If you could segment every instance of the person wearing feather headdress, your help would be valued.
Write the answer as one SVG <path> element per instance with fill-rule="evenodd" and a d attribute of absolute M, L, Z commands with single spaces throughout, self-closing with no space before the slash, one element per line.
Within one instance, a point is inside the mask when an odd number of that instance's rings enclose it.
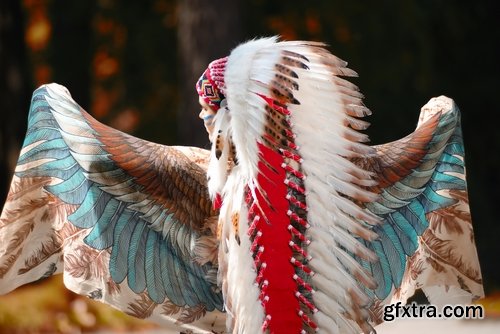
<path fill-rule="evenodd" d="M 368 123 L 359 118 L 370 114 L 357 87 L 341 77 L 357 75 L 344 62 L 328 52 L 321 43 L 293 41 L 281 42 L 274 38 L 264 38 L 241 44 L 227 57 L 212 61 L 196 83 L 203 120 L 213 146 L 208 171 L 210 193 L 219 208 L 219 282 L 222 286 L 229 329 L 235 332 L 307 333 L 318 330 L 335 333 L 371 332 L 374 325 L 380 322 L 384 305 L 407 300 L 420 287 L 429 300 L 438 305 L 449 303 L 468 303 L 482 295 L 481 278 L 474 245 L 468 245 L 463 236 L 446 233 L 439 226 L 448 225 L 467 226 L 469 218 L 465 184 L 465 174 L 458 109 L 451 100 L 444 97 L 433 99 L 423 108 L 417 130 L 405 139 L 376 147 L 364 145 L 369 138 L 357 131 L 368 128 Z M 237 162 L 228 169 L 228 160 Z"/>
<path fill-rule="evenodd" d="M 450 98 L 436 97 L 423 107 L 416 130 L 403 139 L 377 146 L 367 146 L 368 137 L 360 132 L 369 126 L 363 117 L 370 114 L 357 87 L 343 77 L 356 75 L 344 62 L 330 53 L 322 43 L 306 41 L 280 41 L 274 37 L 253 40 L 236 47 L 228 57 L 212 61 L 196 85 L 202 109 L 200 113 L 212 143 L 211 152 L 191 147 L 169 146 L 148 142 L 103 125 L 84 111 L 73 99 L 67 89 L 57 84 L 44 85 L 34 92 L 28 118 L 28 129 L 0 222 L 0 293 L 7 293 L 24 284 L 61 272 L 66 286 L 73 291 L 111 305 L 134 316 L 156 320 L 169 329 L 199 332 L 266 333 L 369 333 L 382 319 L 384 305 L 406 301 L 420 288 L 433 305 L 470 303 L 484 294 L 468 204 L 464 154 L 459 110 Z"/>

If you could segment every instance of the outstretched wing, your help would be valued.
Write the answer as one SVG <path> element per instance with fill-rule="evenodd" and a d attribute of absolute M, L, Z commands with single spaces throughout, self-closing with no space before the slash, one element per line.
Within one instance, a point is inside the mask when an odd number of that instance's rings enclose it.
<path fill-rule="evenodd" d="M 412 295 L 414 290 L 421 287 L 431 301 L 445 300 L 449 291 L 448 304 L 454 297 L 450 295 L 456 294 L 462 297 L 461 303 L 469 302 L 483 294 L 480 270 L 473 238 L 467 195 L 465 172 L 464 149 L 460 124 L 460 113 L 453 101 L 445 97 L 439 97 L 431 100 L 422 110 L 419 124 L 415 132 L 400 140 L 375 147 L 377 153 L 372 156 L 356 159 L 355 163 L 364 169 L 373 172 L 377 185 L 370 189 L 380 195 L 377 201 L 366 204 L 367 208 L 382 219 L 384 223 L 373 227 L 373 231 L 380 237 L 376 241 L 362 242 L 378 256 L 379 261 L 371 263 L 358 259 L 366 267 L 379 284 L 373 293 L 378 300 L 385 300 L 396 289 L 396 299 L 405 300 Z M 441 286 L 440 292 L 433 290 L 431 286 Z M 405 285 L 401 291 L 404 276 L 406 279 Z M 463 290 L 459 294 L 453 287 Z M 414 256 L 419 246 L 421 250 Z"/>
<path fill-rule="evenodd" d="M 207 155 L 204 151 L 188 148 L 163 146 L 135 138 L 99 123 L 77 105 L 64 87 L 52 84 L 40 87 L 34 92 L 29 118 L 28 130 L 19 160 L 15 178 L 21 184 L 31 180 L 39 190 L 36 196 L 28 199 L 31 189 L 17 185 L 11 188 L 10 201 L 25 197 L 27 208 L 34 201 L 45 200 L 59 208 L 52 213 L 45 213 L 39 222 L 21 232 L 18 228 L 22 223 L 10 218 L 19 207 L 8 203 L 2 215 L 2 237 L 15 233 L 17 237 L 26 239 L 28 234 L 51 219 L 58 222 L 51 227 L 53 252 L 48 258 L 63 252 L 65 281 L 72 290 L 107 302 L 137 316 L 150 316 L 153 312 L 169 316 L 181 323 L 194 321 L 211 311 L 222 310 L 222 298 L 216 284 L 217 260 L 217 241 L 214 233 L 217 213 L 213 211 L 206 187 L 206 167 Z M 14 251 L 29 252 L 28 248 L 37 249 L 47 247 L 36 244 L 27 245 L 21 241 L 6 249 L 4 256 L 12 255 Z M 17 268 L 27 256 L 20 256 L 9 263 L 10 269 Z M 140 298 L 126 303 L 120 299 L 120 293 Z M 16 274 L 31 272 L 29 268 L 4 276 L 14 281 Z M 30 267 L 41 267 L 46 258 L 41 260 Z M 31 280 L 39 279 L 41 275 L 32 273 Z"/>

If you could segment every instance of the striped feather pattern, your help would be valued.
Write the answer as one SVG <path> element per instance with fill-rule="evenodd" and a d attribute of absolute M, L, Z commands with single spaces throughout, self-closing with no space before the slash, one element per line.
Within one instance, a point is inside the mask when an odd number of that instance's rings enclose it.
<path fill-rule="evenodd" d="M 378 184 L 371 189 L 381 195 L 376 202 L 365 204 L 368 209 L 382 218 L 385 223 L 372 228 L 379 238 L 371 242 L 363 241 L 367 247 L 377 254 L 379 261 L 372 264 L 360 259 L 358 260 L 369 270 L 378 283 L 378 287 L 374 291 L 374 296 L 381 300 L 387 298 L 393 289 L 401 286 L 408 258 L 414 254 L 419 245 L 419 238 L 429 227 L 428 213 L 454 206 L 458 201 L 440 193 L 444 190 L 455 190 L 466 191 L 464 153 L 458 108 L 454 105 L 450 105 L 426 117 L 424 122 L 420 123 L 415 132 L 400 140 L 375 147 L 377 154 L 353 161 L 358 165 L 375 173 Z"/>
<path fill-rule="evenodd" d="M 47 186 L 46 190 L 68 204 L 76 204 L 77 208 L 67 219 L 77 227 L 90 230 L 83 241 L 89 246 L 98 250 L 110 250 L 109 270 L 114 281 L 119 284 L 126 279 L 131 290 L 138 294 L 146 291 L 154 303 L 161 304 L 168 298 L 177 305 L 191 307 L 202 305 L 209 311 L 222 309 L 222 298 L 214 285 L 207 280 L 208 275 L 218 264 L 207 260 L 203 265 L 193 259 L 200 255 L 193 253 L 193 247 L 201 237 L 215 237 L 208 223 L 210 217 L 216 214 L 212 209 L 205 183 L 205 172 L 178 149 L 146 142 L 107 127 L 97 122 L 86 113 L 72 100 L 63 87 L 54 84 L 41 87 L 34 94 L 24 152 L 19 159 L 20 166 L 26 164 L 28 168 L 17 173 L 17 177 L 55 177 L 61 179 L 58 184 Z"/>

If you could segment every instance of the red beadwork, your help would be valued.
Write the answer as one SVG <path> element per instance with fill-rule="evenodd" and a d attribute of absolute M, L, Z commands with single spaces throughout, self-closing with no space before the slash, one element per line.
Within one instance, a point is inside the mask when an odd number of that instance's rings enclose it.
<path fill-rule="evenodd" d="M 296 154 L 284 149 L 280 148 L 280 152 L 287 158 L 293 159 L 294 160 L 302 164 L 303 160 L 300 156 L 301 155 Z"/>
<path fill-rule="evenodd" d="M 264 278 L 264 273 L 267 267 L 267 262 L 266 264 L 265 262 L 261 264 L 259 271 L 257 275 L 256 280 L 257 285 L 261 285 L 260 284 Z"/>
<path fill-rule="evenodd" d="M 298 178 L 302 180 L 305 180 L 306 178 L 304 174 L 299 171 L 296 170 L 287 164 L 286 163 L 282 163 L 281 167 L 285 169 L 286 171 L 291 173 Z"/>
<path fill-rule="evenodd" d="M 287 146 L 294 150 L 298 150 L 299 148 L 299 146 L 295 144 L 295 143 L 291 141 L 287 141 Z"/>
<path fill-rule="evenodd" d="M 306 228 L 309 228 L 310 226 L 310 224 L 304 219 L 300 217 L 297 214 L 293 213 L 290 209 L 289 214 L 289 215 L 291 218 L 292 219 L 300 224 Z"/>
<path fill-rule="evenodd" d="M 298 291 L 295 294 L 295 295 L 299 300 L 301 302 L 307 306 L 313 313 L 316 313 L 318 310 L 307 298 Z"/>
<path fill-rule="evenodd" d="M 284 182 L 287 186 L 303 194 L 305 193 L 305 189 L 301 187 L 292 181 L 288 179 L 285 179 Z"/>
<path fill-rule="evenodd" d="M 262 302 L 270 300 L 269 299 L 269 297 L 266 292 L 269 285 L 268 281 L 266 280 L 264 280 L 260 288 L 261 290 L 259 297 L 259 298 Z"/>
<path fill-rule="evenodd" d="M 249 228 L 247 232 L 248 235 L 251 236 L 254 234 L 255 230 L 260 219 L 260 216 L 258 215 L 256 215 L 253 220 L 252 223 Z"/>
<path fill-rule="evenodd" d="M 310 240 L 306 238 L 303 234 L 294 227 L 291 225 L 289 225 L 288 228 L 288 230 L 301 240 L 301 241 L 306 243 L 308 245 L 310 242 Z"/>
<path fill-rule="evenodd" d="M 305 210 L 307 211 L 308 209 L 306 204 L 300 201 L 295 197 L 289 194 L 286 197 L 290 202 L 301 209 Z"/>
<path fill-rule="evenodd" d="M 264 332 L 268 329 L 270 321 L 272 317 L 270 315 L 266 315 L 266 317 L 263 323 L 262 327 L 262 331 Z"/>
<path fill-rule="evenodd" d="M 294 274 L 293 279 L 296 280 L 298 284 L 299 284 L 307 290 L 312 293 L 314 293 L 314 291 L 310 285 L 304 281 L 301 277 L 296 274 Z"/>
<path fill-rule="evenodd" d="M 260 265 L 261 261 L 261 257 L 264 250 L 264 247 L 260 245 L 257 254 L 255 256 L 254 261 L 255 267 L 258 267 Z"/>
<path fill-rule="evenodd" d="M 302 248 L 298 245 L 292 241 L 290 241 L 289 245 L 296 251 L 298 252 L 308 260 L 308 261 L 312 259 L 311 258 L 303 248 Z"/>
<path fill-rule="evenodd" d="M 263 306 L 265 315 L 273 316 L 262 325 L 269 331 L 278 334 L 299 333 L 303 326 L 303 321 L 296 314 L 295 309 L 300 306 L 300 301 L 293 295 L 297 288 L 297 284 L 292 278 L 296 268 L 288 262 L 294 251 L 288 246 L 292 234 L 286 229 L 291 219 L 285 214 L 291 204 L 286 200 L 287 186 L 282 182 L 286 177 L 286 171 L 280 168 L 284 158 L 281 154 L 258 142 L 259 150 L 259 155 L 264 162 L 259 162 L 258 166 L 259 170 L 256 181 L 259 186 L 255 191 L 254 196 L 249 192 L 251 198 L 247 203 L 248 207 L 252 209 L 248 216 L 250 223 L 249 229 L 254 230 L 250 238 L 252 242 L 251 248 L 254 260 L 255 269 L 258 271 L 256 281 L 261 293 L 259 298 Z M 265 247 L 265 251 L 259 253 L 258 250 L 263 246 Z M 264 286 L 263 281 L 268 281 L 268 285 Z M 251 227 L 255 221 L 255 228 Z M 260 219 L 255 218 L 260 215 Z"/>
<path fill-rule="evenodd" d="M 265 309 L 266 304 L 268 303 L 270 299 L 269 295 L 266 295 L 261 293 L 262 298 L 261 299 L 261 304 Z"/>
<path fill-rule="evenodd" d="M 310 319 L 302 310 L 298 310 L 298 313 L 300 317 L 301 317 L 304 322 L 305 323 L 316 331 L 318 330 L 318 328 L 317 324 Z"/>
<path fill-rule="evenodd" d="M 311 276 L 314 275 L 314 272 L 307 266 L 303 264 L 299 261 L 292 257 L 290 260 L 290 262 L 294 265 L 299 268 L 306 273 Z"/>
<path fill-rule="evenodd" d="M 248 212 L 249 216 L 253 215 L 255 212 L 256 208 L 258 209 L 256 205 L 253 202 L 252 205 L 250 207 Z M 249 191 L 249 195 L 248 193 L 247 197 L 250 197 L 250 199 L 246 198 L 247 203 L 250 203 L 251 202 L 251 195 Z"/>
<path fill-rule="evenodd" d="M 257 231 L 257 233 L 252 243 L 251 248 L 252 253 L 255 252 L 255 251 L 259 245 L 259 241 L 262 236 L 262 232 L 261 231 Z"/>
<path fill-rule="evenodd" d="M 295 133 L 294 134 L 291 130 L 287 129 L 284 129 L 285 135 L 290 138 L 293 139 L 295 139 L 297 137 Z"/>

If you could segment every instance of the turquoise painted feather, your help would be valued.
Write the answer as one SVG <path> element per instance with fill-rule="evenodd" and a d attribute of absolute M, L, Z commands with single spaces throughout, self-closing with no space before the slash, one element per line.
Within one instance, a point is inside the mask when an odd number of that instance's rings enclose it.
<path fill-rule="evenodd" d="M 65 203 L 78 206 L 76 210 L 68 216 L 68 220 L 76 227 L 90 230 L 84 240 L 85 244 L 97 250 L 110 250 L 109 271 L 114 282 L 119 283 L 125 280 L 132 291 L 138 293 L 146 292 L 153 302 L 160 304 L 167 299 L 179 306 L 195 307 L 202 304 L 207 311 L 222 310 L 222 298 L 215 285 L 207 280 L 210 269 L 216 269 L 217 263 L 209 262 L 202 265 L 195 261 L 192 245 L 207 232 L 206 220 L 215 214 L 210 207 L 210 200 L 182 207 L 180 201 L 194 201 L 207 196 L 203 171 L 185 156 L 171 148 L 148 143 L 100 125 L 71 100 L 61 93 L 61 87 L 47 86 L 35 91 L 28 121 L 28 131 L 19 160 L 19 165 L 36 166 L 16 173 L 19 178 L 32 177 L 56 177 L 62 181 L 44 188 Z M 134 153 L 136 162 L 120 158 Z M 183 172 L 183 168 L 194 171 L 191 175 Z M 148 177 L 148 173 L 160 179 L 154 180 Z M 152 188 L 153 192 L 146 192 L 147 187 Z M 121 163 L 127 164 L 125 170 Z"/>
<path fill-rule="evenodd" d="M 466 193 L 464 150 L 461 132 L 459 111 L 456 107 L 446 112 L 433 114 L 409 136 L 398 141 L 376 147 L 377 154 L 355 162 L 370 171 L 377 172 L 378 184 L 373 190 L 381 195 L 376 202 L 366 204 L 367 209 L 380 217 L 383 223 L 372 228 L 379 238 L 371 242 L 361 240 L 365 246 L 375 252 L 380 260 L 371 264 L 359 258 L 358 259 L 377 281 L 378 287 L 372 292 L 378 299 L 383 300 L 388 297 L 392 290 L 401 286 L 404 274 L 407 269 L 407 261 L 415 252 L 419 245 L 419 239 L 429 227 L 428 213 L 451 207 L 457 203 L 456 199 L 442 193 L 442 191 L 456 190 Z"/>

